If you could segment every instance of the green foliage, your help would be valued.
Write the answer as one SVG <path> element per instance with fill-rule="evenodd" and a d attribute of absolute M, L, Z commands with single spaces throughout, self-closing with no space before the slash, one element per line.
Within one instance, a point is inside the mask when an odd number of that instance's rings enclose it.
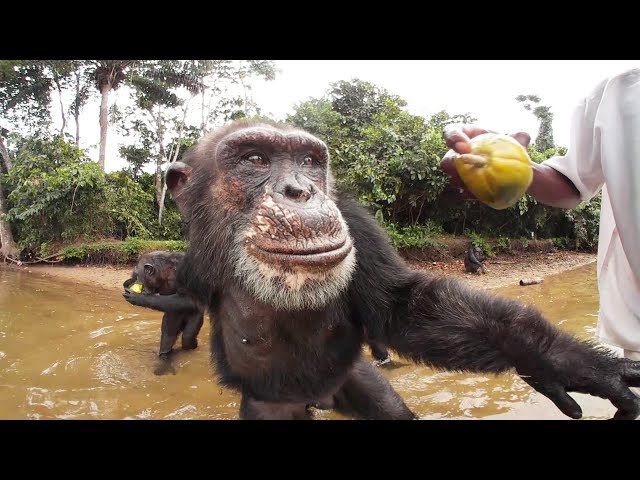
<path fill-rule="evenodd" d="M 538 150 L 538 148 L 534 145 L 530 145 L 527 150 L 530 157 L 532 161 L 539 164 L 548 159 L 554 156 L 561 156 L 565 155 L 567 151 L 566 147 L 556 146 L 551 147 L 543 151 Z"/>
<path fill-rule="evenodd" d="M 148 146 L 124 145 L 119 147 L 119 155 L 124 158 L 129 165 L 126 170 L 127 174 L 134 179 L 138 179 L 142 173 L 142 169 L 152 158 L 152 153 Z"/>
<path fill-rule="evenodd" d="M 41 243 L 37 249 L 36 254 L 38 256 L 41 258 L 45 258 L 53 254 L 54 253 L 52 250 L 51 246 L 47 243 Z"/>
<path fill-rule="evenodd" d="M 89 241 L 105 237 L 122 239 L 131 237 L 179 240 L 183 237 L 182 221 L 176 205 L 170 198 L 166 199 L 165 221 L 158 226 L 153 175 L 141 174 L 138 183 L 124 171 L 104 174 L 96 163 L 89 160 L 81 150 L 59 137 L 51 139 L 41 138 L 24 138 L 19 140 L 13 167 L 5 179 L 9 191 L 7 216 L 16 233 L 17 242 L 24 245 L 39 245 L 63 242 L 67 243 L 82 239 Z"/>
<path fill-rule="evenodd" d="M 142 174 L 136 182 L 124 171 L 108 173 L 106 194 L 107 202 L 107 214 L 112 221 L 111 236 L 122 239 L 130 237 L 137 237 L 143 239 L 152 239 L 181 240 L 184 236 L 182 218 L 174 201 L 167 196 L 165 200 L 165 208 L 162 225 L 159 225 L 157 218 L 157 209 L 155 203 L 155 188 L 153 175 L 146 173 Z"/>
<path fill-rule="evenodd" d="M 532 104 L 537 104 L 541 101 L 540 97 L 533 95 L 517 95 L 516 101 L 523 104 L 523 106 L 526 110 L 531 111 L 540 122 L 538 134 L 535 140 L 535 146 L 538 151 L 545 151 L 554 147 L 553 130 L 552 126 L 553 118 L 553 114 L 549 106 L 543 106 L 539 105 L 534 108 Z"/>
<path fill-rule="evenodd" d="M 51 100 L 50 91 L 52 87 L 52 80 L 47 70 L 46 62 L 42 61 L 14 60 L 0 60 L 0 111 L 5 118 L 23 125 L 37 132 L 45 131 L 50 123 L 49 105 Z"/>
<path fill-rule="evenodd" d="M 408 230 L 400 230 L 405 226 L 419 226 L 431 221 L 441 225 L 445 232 L 455 234 L 473 231 L 485 236 L 508 238 L 531 238 L 532 233 L 539 238 L 581 236 L 580 247 L 586 248 L 598 239 L 591 234 L 595 223 L 591 208 L 570 213 L 542 205 L 526 194 L 511 208 L 497 211 L 477 201 L 462 201 L 458 193 L 449 187 L 449 180 L 440 167 L 440 162 L 447 150 L 442 134 L 443 127 L 451 123 L 471 123 L 475 121 L 470 115 L 451 115 L 446 112 L 439 112 L 426 119 L 404 111 L 405 101 L 381 88 L 359 80 L 335 82 L 323 98 L 309 100 L 297 105 L 287 121 L 307 130 L 323 139 L 329 147 L 337 189 L 354 196 L 373 211 L 381 223 L 391 225 L 390 232 L 394 244 L 399 245 L 404 241 L 397 236 L 407 234 L 406 244 L 416 245 L 421 237 Z M 566 148 L 553 145 L 551 132 L 540 132 L 543 140 L 529 146 L 528 151 L 532 161 L 539 163 L 555 155 L 565 155 Z M 531 106 L 541 101 L 537 96 L 521 96 L 517 98 L 544 123 L 553 119 L 547 107 Z"/>
<path fill-rule="evenodd" d="M 109 219 L 103 214 L 105 181 L 104 175 L 97 164 L 89 160 L 83 152 L 61 138 L 57 137 L 53 139 L 22 139 L 18 146 L 13 167 L 7 178 L 11 191 L 8 197 L 8 218 L 17 232 L 17 238 L 23 243 L 38 244 L 55 240 L 69 241 L 82 236 L 90 238 L 100 234 L 107 228 Z"/>
<path fill-rule="evenodd" d="M 504 252 L 510 252 L 511 250 L 511 240 L 509 237 L 505 236 L 499 236 L 497 239 L 497 247 L 499 251 Z"/>
<path fill-rule="evenodd" d="M 569 248 L 570 240 L 566 237 L 556 237 L 552 239 L 554 247 L 561 249 L 565 249 Z"/>
<path fill-rule="evenodd" d="M 397 248 L 406 248 L 410 247 L 421 248 L 437 248 L 439 244 L 435 237 L 440 233 L 440 229 L 431 224 L 423 226 L 402 226 L 392 223 L 384 223 L 384 227 L 390 239 L 393 246 Z"/>
<path fill-rule="evenodd" d="M 440 160 L 447 150 L 442 134 L 442 128 L 448 123 L 473 119 L 462 116 L 451 117 L 445 112 L 440 112 L 428 120 L 404 111 L 405 101 L 369 83 L 358 80 L 350 82 L 343 81 L 332 84 L 327 96 L 322 99 L 313 99 L 298 105 L 288 121 L 310 131 L 325 140 L 329 148 L 338 189 L 355 195 L 361 203 L 369 207 L 385 220 L 391 223 L 418 225 L 427 220 L 430 205 L 440 196 L 448 184 L 448 179 L 439 166 Z"/>
<path fill-rule="evenodd" d="M 472 232 L 467 233 L 473 246 L 478 247 L 489 257 L 495 256 L 495 252 L 493 247 L 489 240 L 483 237 L 483 236 L 472 231 Z"/>
<path fill-rule="evenodd" d="M 115 172 L 107 175 L 107 184 L 105 190 L 107 213 L 113 223 L 113 230 L 118 238 L 136 237 L 145 238 L 153 238 L 153 225 L 157 223 L 154 205 L 154 194 L 144 190 L 141 184 L 136 182 L 124 172 Z"/>
<path fill-rule="evenodd" d="M 84 153 L 60 137 L 19 138 L 9 143 L 15 156 L 13 170 L 0 178 L 8 200 L 8 216 L 19 245 L 37 245 L 41 257 L 51 253 L 56 244 L 110 238 L 143 241 L 154 238 L 180 241 L 184 234 L 181 216 L 170 194 L 165 200 L 162 226 L 157 223 L 159 197 L 153 175 L 142 170 L 149 161 L 166 161 L 180 141 L 178 160 L 211 123 L 234 117 L 263 118 L 250 98 L 250 77 L 274 78 L 276 72 L 271 61 L 144 61 L 55 61 L 0 61 L 0 107 L 8 119 L 23 119 L 29 126 L 43 128 L 49 120 L 50 90 L 71 89 L 79 107 L 89 95 L 79 79 L 91 73 L 96 86 L 110 82 L 113 88 L 124 81 L 134 88 L 138 108 L 125 115 L 115 111 L 135 142 L 119 149 L 130 165 L 126 170 L 105 175 Z M 425 118 L 408 113 L 404 99 L 372 84 L 358 79 L 333 83 L 323 97 L 302 102 L 286 120 L 322 138 L 329 147 L 337 189 L 352 195 L 373 211 L 397 247 L 433 248 L 442 232 L 459 235 L 471 231 L 473 240 L 490 256 L 494 253 L 486 238 L 498 238 L 495 250 L 510 251 L 511 239 L 552 238 L 558 246 L 592 249 L 597 246 L 600 196 L 570 211 L 545 207 L 526 195 L 512 207 L 498 212 L 476 201 L 462 201 L 439 166 L 447 150 L 441 131 L 449 123 L 472 123 L 471 115 L 452 115 L 444 111 Z M 541 121 L 537 140 L 527 149 L 532 160 L 539 163 L 555 155 L 564 155 L 567 149 L 554 145 L 550 109 L 539 105 L 540 97 L 523 95 L 516 98 Z M 187 106 L 187 99 L 202 108 L 201 125 L 183 125 L 183 117 L 177 106 Z M 105 246 L 105 250 L 69 251 L 70 258 L 81 258 L 113 251 Z M 123 249 L 123 258 L 138 252 L 135 241 Z M 241 87 L 241 93 L 230 93 L 229 86 Z"/>
<path fill-rule="evenodd" d="M 136 238 L 130 238 L 123 242 L 118 242 L 86 243 L 68 246 L 62 249 L 58 258 L 68 263 L 115 263 L 126 264 L 135 263 L 141 254 L 156 250 L 179 251 L 184 251 L 188 248 L 188 243 L 184 241 L 147 241 Z"/>
<path fill-rule="evenodd" d="M 583 202 L 574 209 L 566 212 L 566 217 L 570 220 L 573 225 L 573 236 L 576 249 L 594 249 L 598 246 L 599 222 L 601 207 L 601 192 L 589 202 Z"/>

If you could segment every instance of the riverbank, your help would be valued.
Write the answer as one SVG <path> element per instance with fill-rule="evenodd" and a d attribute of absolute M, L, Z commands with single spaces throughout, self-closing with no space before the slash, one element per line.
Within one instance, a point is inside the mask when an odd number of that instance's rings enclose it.
<path fill-rule="evenodd" d="M 412 267 L 430 272 L 459 278 L 478 288 L 489 289 L 518 284 L 520 279 L 536 277 L 541 278 L 585 265 L 596 261 L 596 254 L 570 251 L 557 251 L 553 252 L 523 252 L 516 255 L 504 254 L 488 259 L 485 264 L 489 273 L 482 275 L 465 273 L 462 260 L 429 262 L 425 261 L 408 261 Z M 107 289 L 122 290 L 122 283 L 129 277 L 132 270 L 131 266 L 88 265 L 66 266 L 46 264 L 33 264 L 22 266 L 12 266 L 8 268 L 17 268 L 35 275 L 58 278 L 72 282 L 78 285 L 92 284 Z"/>

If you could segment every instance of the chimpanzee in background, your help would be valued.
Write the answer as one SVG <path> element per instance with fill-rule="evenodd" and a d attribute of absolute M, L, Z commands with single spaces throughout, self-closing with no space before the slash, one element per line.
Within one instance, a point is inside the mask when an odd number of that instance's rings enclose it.
<path fill-rule="evenodd" d="M 469 248 L 464 258 L 465 271 L 469 273 L 486 274 L 487 272 L 484 265 L 486 258 L 481 248 L 472 244 Z"/>
<path fill-rule="evenodd" d="M 640 385 L 640 362 L 618 358 L 612 353 L 579 339 L 548 322 L 538 309 L 470 287 L 455 278 L 438 277 L 410 269 L 389 243 L 388 237 L 370 213 L 347 195 L 334 193 L 328 149 L 321 140 L 297 128 L 265 122 L 237 121 L 207 135 L 182 160 L 171 165 L 166 175 L 167 185 L 188 223 L 190 247 L 177 272 L 177 294 L 165 296 L 135 295 L 128 297 L 130 303 L 172 312 L 199 300 L 208 305 L 212 323 L 211 349 L 220 381 L 241 393 L 240 419 L 307 419 L 307 404 L 336 409 L 359 418 L 380 419 L 409 419 L 416 418 L 379 370 L 363 359 L 362 350 L 365 334 L 408 359 L 437 368 L 458 371 L 502 373 L 514 370 L 531 386 L 548 397 L 569 417 L 578 418 L 583 414 L 579 405 L 567 392 L 583 392 L 608 399 L 618 408 L 615 418 L 635 418 L 640 413 L 640 400 L 628 387 Z"/>
<path fill-rule="evenodd" d="M 184 257 L 184 253 L 159 251 L 154 251 L 141 256 L 133 270 L 132 277 L 124 282 L 125 298 L 138 295 L 156 295 L 164 296 L 176 294 L 176 271 L 177 267 Z M 186 350 L 198 348 L 197 336 L 203 324 L 204 308 L 199 302 L 194 301 L 185 306 L 174 305 L 171 309 L 164 311 L 162 322 L 159 355 L 159 362 L 153 372 L 157 375 L 175 372 L 171 359 L 171 354 L 179 334 L 182 333 L 182 349 Z M 135 283 L 140 283 L 144 286 L 142 293 L 138 294 L 131 291 L 130 286 Z"/>
<path fill-rule="evenodd" d="M 18 258 L 21 263 L 33 262 L 36 258 L 36 254 L 34 249 L 33 248 L 25 247 L 20 251 L 19 256 Z"/>

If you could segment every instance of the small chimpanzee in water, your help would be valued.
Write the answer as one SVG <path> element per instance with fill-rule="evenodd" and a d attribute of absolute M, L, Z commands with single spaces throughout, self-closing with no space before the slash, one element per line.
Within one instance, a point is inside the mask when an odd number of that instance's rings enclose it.
<path fill-rule="evenodd" d="M 464 258 L 465 271 L 469 273 L 483 274 L 487 273 L 486 269 L 484 265 L 486 258 L 481 248 L 472 244 L 469 248 Z"/>
<path fill-rule="evenodd" d="M 162 375 L 168 373 L 176 373 L 171 361 L 171 354 L 179 334 L 182 333 L 182 349 L 186 350 L 198 348 L 197 337 L 203 324 L 204 308 L 197 302 L 193 301 L 185 305 L 174 304 L 170 309 L 164 311 L 162 322 L 159 355 L 159 363 L 153 372 L 157 375 Z M 132 285 L 138 283 L 143 285 L 142 295 L 155 295 L 164 296 L 176 294 L 176 271 L 177 267 L 184 257 L 184 253 L 159 251 L 154 251 L 141 256 L 132 273 L 132 277 L 124 282 L 125 298 L 129 299 L 131 296 L 140 295 L 131 291 Z"/>
<path fill-rule="evenodd" d="M 297 128 L 268 122 L 239 120 L 208 134 L 179 161 L 169 166 L 166 182 L 186 221 L 190 246 L 177 271 L 176 295 L 132 295 L 127 298 L 131 303 L 167 312 L 180 310 L 197 301 L 207 305 L 212 319 L 211 348 L 220 382 L 240 392 L 240 419 L 308 419 L 308 405 L 333 408 L 363 419 L 411 419 L 416 418 L 382 373 L 361 356 L 367 338 L 378 341 L 402 357 L 437 368 L 455 371 L 502 373 L 514 371 L 533 388 L 550 398 L 567 417 L 581 418 L 581 407 L 567 392 L 587 393 L 610 400 L 618 410 L 614 418 L 631 419 L 640 415 L 640 400 L 628 387 L 640 386 L 640 364 L 582 341 L 548 321 L 538 309 L 470 287 L 462 281 L 411 269 L 396 251 L 371 213 L 345 194 L 335 192 L 327 145 L 318 138 Z"/>

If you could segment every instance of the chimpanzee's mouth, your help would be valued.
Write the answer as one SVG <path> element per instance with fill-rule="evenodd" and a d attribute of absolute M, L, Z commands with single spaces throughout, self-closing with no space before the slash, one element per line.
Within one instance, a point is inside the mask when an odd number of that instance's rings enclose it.
<path fill-rule="evenodd" d="M 327 243 L 312 245 L 307 248 L 296 248 L 295 246 L 278 244 L 260 245 L 254 243 L 250 243 L 247 248 L 249 253 L 258 259 L 266 263 L 277 265 L 283 268 L 292 267 L 303 267 L 324 270 L 329 269 L 336 266 L 346 258 L 353 248 L 353 242 L 347 234 L 344 239 L 338 242 Z"/>

